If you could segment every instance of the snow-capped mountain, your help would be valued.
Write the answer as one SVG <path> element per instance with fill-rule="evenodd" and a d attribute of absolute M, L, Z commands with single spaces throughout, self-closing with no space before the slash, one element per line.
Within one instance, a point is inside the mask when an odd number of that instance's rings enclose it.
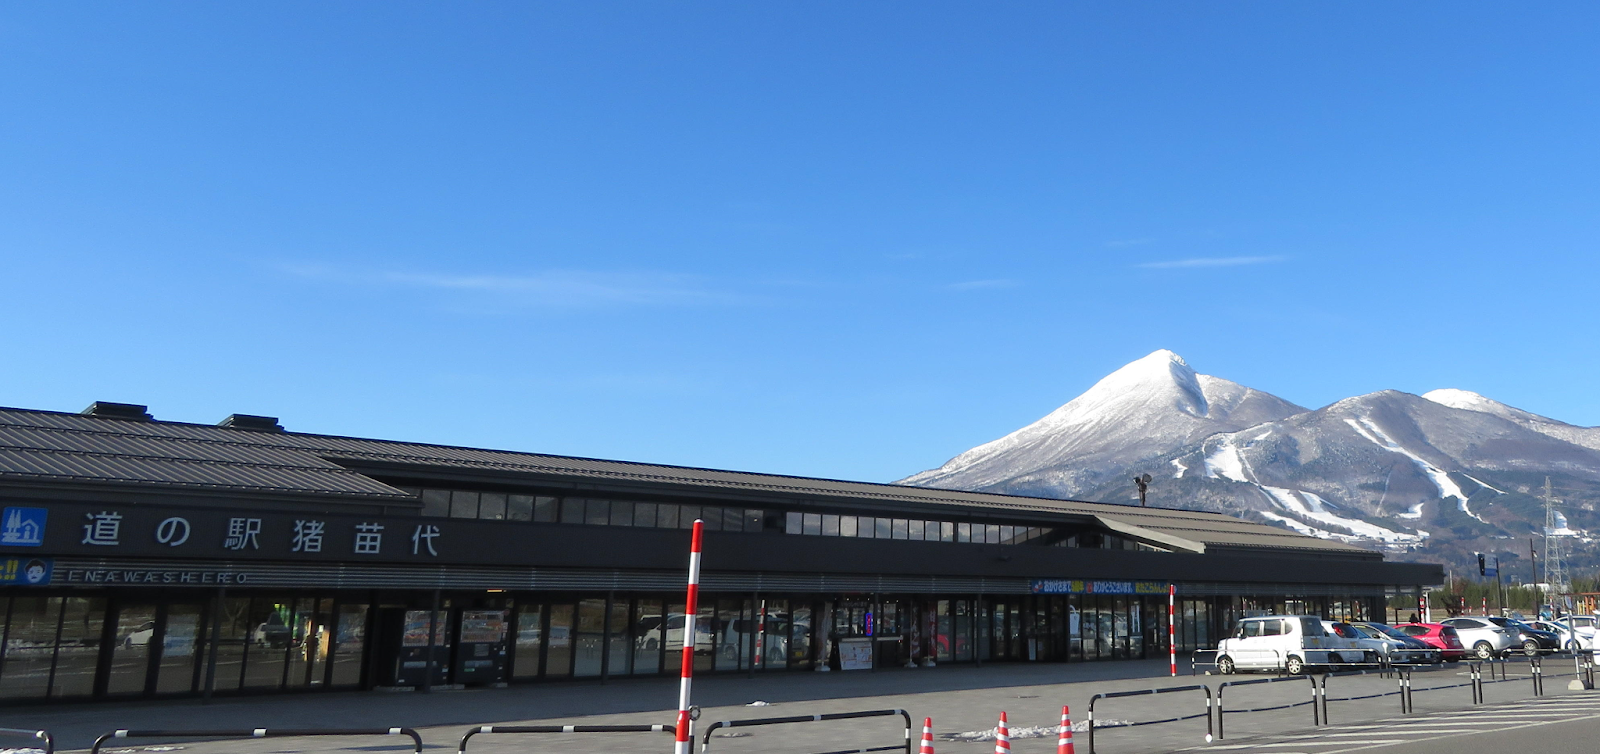
<path fill-rule="evenodd" d="M 1499 554 L 1509 573 L 1527 556 L 1530 536 L 1541 536 L 1545 524 L 1538 489 L 1549 475 L 1563 498 L 1566 522 L 1558 524 L 1581 563 L 1593 559 L 1595 537 L 1600 536 L 1600 429 L 1571 426 L 1461 390 L 1437 390 L 1421 396 L 1389 390 L 1351 398 L 1311 411 L 1260 391 L 1193 371 L 1183 359 L 1170 351 L 1159 351 L 1114 372 L 1079 397 L 1027 427 L 958 455 L 943 466 L 908 477 L 900 483 L 1077 499 L 1124 501 L 1137 499 L 1131 477 L 1151 472 L 1150 504 L 1227 511 L 1319 536 L 1344 540 L 1428 560 L 1456 562 L 1474 550 Z"/>
<path fill-rule="evenodd" d="M 1228 432 L 1301 413 L 1306 410 L 1273 396 L 1226 380 L 1196 373 L 1179 355 L 1163 349 L 1131 363 L 1105 377 L 1083 394 L 1036 422 L 999 439 L 971 449 L 939 467 L 902 480 L 904 484 L 965 489 L 1004 490 L 1015 493 L 1066 496 L 1121 480 L 1130 465 L 1167 453 L 1220 432 Z"/>

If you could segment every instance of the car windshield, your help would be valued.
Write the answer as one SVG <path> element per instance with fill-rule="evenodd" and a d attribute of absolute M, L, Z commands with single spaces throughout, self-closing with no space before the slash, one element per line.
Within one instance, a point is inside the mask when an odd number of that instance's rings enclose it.
<path fill-rule="evenodd" d="M 1502 627 L 1516 627 L 1515 623 L 1509 619 L 1497 617 L 1486 617 L 1486 619 L 1495 625 Z"/>

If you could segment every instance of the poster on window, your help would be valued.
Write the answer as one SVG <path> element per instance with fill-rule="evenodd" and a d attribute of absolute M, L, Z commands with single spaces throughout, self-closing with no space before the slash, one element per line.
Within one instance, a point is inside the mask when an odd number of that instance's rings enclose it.
<path fill-rule="evenodd" d="M 429 643 L 429 630 L 430 626 L 429 611 L 417 610 L 413 610 L 405 612 L 404 628 L 402 639 L 402 647 L 427 647 Z M 439 612 L 436 619 L 435 628 L 436 634 L 434 642 L 435 646 L 444 646 L 448 644 L 447 613 Z"/>
<path fill-rule="evenodd" d="M 464 610 L 462 616 L 458 639 L 463 643 L 501 643 L 506 637 L 506 611 L 490 610 Z"/>

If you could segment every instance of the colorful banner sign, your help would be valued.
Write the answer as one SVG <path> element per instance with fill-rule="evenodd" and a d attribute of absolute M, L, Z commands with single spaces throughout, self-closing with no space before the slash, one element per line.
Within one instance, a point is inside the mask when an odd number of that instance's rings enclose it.
<path fill-rule="evenodd" d="M 1103 594 L 1126 595 L 1166 595 L 1168 590 L 1168 584 L 1164 582 L 1091 580 L 1073 579 L 1034 579 L 1030 583 L 1031 592 L 1037 594 Z"/>

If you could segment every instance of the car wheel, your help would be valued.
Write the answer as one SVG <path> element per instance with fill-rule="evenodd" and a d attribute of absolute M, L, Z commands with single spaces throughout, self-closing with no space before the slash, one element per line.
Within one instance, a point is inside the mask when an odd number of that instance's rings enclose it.
<path fill-rule="evenodd" d="M 1303 673 L 1304 669 L 1304 665 L 1303 661 L 1300 657 L 1291 655 L 1287 659 L 1285 665 L 1286 672 L 1290 675 L 1299 675 Z"/>
<path fill-rule="evenodd" d="M 1580 648 L 1577 642 L 1569 640 L 1565 645 L 1565 649 L 1570 652 L 1576 652 L 1580 650 Z"/>
<path fill-rule="evenodd" d="M 1521 644 L 1525 655 L 1532 656 L 1539 654 L 1539 646 L 1536 640 L 1528 639 Z"/>
<path fill-rule="evenodd" d="M 651 639 L 647 639 L 645 647 L 646 651 L 652 651 L 657 649 L 658 643 L 656 639 L 652 638 Z"/>
<path fill-rule="evenodd" d="M 1480 641 L 1474 645 L 1473 651 L 1476 657 L 1481 660 L 1488 660 L 1493 659 L 1495 653 L 1492 645 L 1485 641 Z"/>
<path fill-rule="evenodd" d="M 1217 666 L 1220 674 L 1225 675 L 1231 675 L 1235 673 L 1236 669 L 1234 661 L 1229 656 L 1223 656 L 1217 659 Z"/>

